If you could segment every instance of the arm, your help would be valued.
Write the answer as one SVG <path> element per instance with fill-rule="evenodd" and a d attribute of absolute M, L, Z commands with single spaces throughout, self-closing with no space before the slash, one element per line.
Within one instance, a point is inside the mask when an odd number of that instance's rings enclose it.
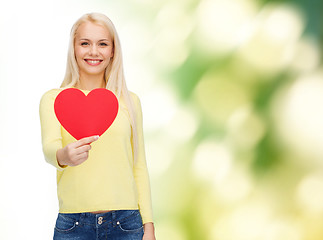
<path fill-rule="evenodd" d="M 143 128 L 142 113 L 141 104 L 139 98 L 134 94 L 134 107 L 136 118 L 136 122 L 138 142 L 137 156 L 136 161 L 134 165 L 134 174 L 137 187 L 138 190 L 139 206 L 143 221 L 144 225 L 144 231 L 145 233 L 143 239 L 146 240 L 155 240 L 154 233 L 154 229 L 152 209 L 151 192 L 150 187 L 150 183 L 146 160 L 144 143 Z"/>
<path fill-rule="evenodd" d="M 59 92 L 59 90 L 52 90 L 45 93 L 42 98 L 40 102 L 40 106 L 39 110 L 41 125 L 42 140 L 43 150 L 46 161 L 54 166 L 59 170 L 63 170 L 66 166 L 76 166 L 84 162 L 88 157 L 89 152 L 91 148 L 90 144 L 98 139 L 98 136 L 93 136 L 85 138 L 79 140 L 69 144 L 64 147 L 62 146 L 61 127 L 59 122 L 56 117 L 54 109 L 54 103 L 55 99 Z"/>
<path fill-rule="evenodd" d="M 46 161 L 55 167 L 59 170 L 63 170 L 65 168 L 59 165 L 57 160 L 56 155 L 57 150 L 62 148 L 61 126 L 59 122 L 56 117 L 54 110 L 54 102 L 57 95 L 60 91 L 56 88 L 45 93 L 42 97 L 40 102 L 39 111 L 41 127 L 42 144 L 44 156 Z"/>

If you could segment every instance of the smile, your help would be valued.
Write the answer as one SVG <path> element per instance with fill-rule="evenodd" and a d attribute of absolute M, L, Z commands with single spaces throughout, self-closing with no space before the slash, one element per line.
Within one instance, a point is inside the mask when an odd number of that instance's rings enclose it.
<path fill-rule="evenodd" d="M 89 65 L 93 66 L 96 66 L 100 64 L 103 60 L 95 59 L 85 59 L 85 63 L 86 61 Z"/>

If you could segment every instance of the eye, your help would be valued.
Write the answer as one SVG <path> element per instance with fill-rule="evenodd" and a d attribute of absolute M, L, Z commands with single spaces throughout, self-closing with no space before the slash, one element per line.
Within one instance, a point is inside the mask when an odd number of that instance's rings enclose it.
<path fill-rule="evenodd" d="M 88 42 L 83 42 L 82 41 L 81 46 L 84 46 L 89 45 Z"/>
<path fill-rule="evenodd" d="M 102 46 L 108 46 L 108 44 L 103 42 L 98 45 Z"/>

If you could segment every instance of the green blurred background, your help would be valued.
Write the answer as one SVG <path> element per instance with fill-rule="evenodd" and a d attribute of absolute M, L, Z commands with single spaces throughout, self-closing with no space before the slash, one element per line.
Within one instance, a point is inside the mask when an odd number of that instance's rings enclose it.
<path fill-rule="evenodd" d="M 64 75 L 69 30 L 76 19 L 86 12 L 97 11 L 107 14 L 116 25 L 122 43 L 128 87 L 140 96 L 143 108 L 147 159 L 150 171 L 157 240 L 323 240 L 323 73 L 322 62 L 323 30 L 323 2 L 319 0 L 272 1 L 240 0 L 198 0 L 70 1 L 41 1 L 35 0 L 14 2 L 1 10 L 2 52 L 0 62 L 1 90 L 1 140 L 0 167 L 7 170 L 0 177 L 3 194 L 1 201 L 1 239 L 22 239 L 34 231 L 25 223 L 25 231 L 11 231 L 12 224 L 22 212 L 43 214 L 38 238 L 34 235 L 34 239 L 50 239 L 57 209 L 55 191 L 55 179 L 54 170 L 45 164 L 41 152 L 38 112 L 38 106 L 41 95 L 50 88 L 59 87 Z M 28 125 L 22 126 L 16 123 L 21 117 L 13 108 L 26 112 L 25 121 L 30 120 Z M 16 148 L 15 132 L 25 133 L 20 151 Z M 19 163 L 20 168 L 12 168 L 12 162 L 29 155 L 34 157 Z M 12 91 L 16 92 L 24 101 L 17 100 Z"/>
<path fill-rule="evenodd" d="M 285 1 L 224 0 L 155 1 L 148 9 L 144 4 L 137 7 L 144 10 L 142 15 L 153 33 L 151 37 L 151 47 L 147 54 L 154 74 L 159 76 L 153 93 L 159 104 L 143 110 L 146 115 L 157 107 L 164 120 L 147 130 L 147 152 L 151 171 L 156 222 L 158 239 L 193 240 L 323 240 L 323 73 L 322 68 L 323 2 L 311 0 Z M 153 117 L 145 122 L 153 122 Z M 148 104 L 143 98 L 143 105 Z M 152 116 L 157 119 L 157 112 Z"/>

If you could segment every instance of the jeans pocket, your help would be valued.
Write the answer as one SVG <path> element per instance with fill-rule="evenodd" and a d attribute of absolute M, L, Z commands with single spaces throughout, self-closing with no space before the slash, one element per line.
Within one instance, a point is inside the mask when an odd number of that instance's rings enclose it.
<path fill-rule="evenodd" d="M 78 224 L 78 221 L 75 220 L 66 216 L 64 215 L 66 214 L 59 214 L 57 219 L 56 221 L 55 230 L 62 233 L 68 233 L 74 230 Z"/>
<path fill-rule="evenodd" d="M 141 216 L 139 212 L 140 211 L 132 211 L 132 214 L 129 216 L 122 219 L 117 222 L 118 227 L 124 232 L 134 232 L 132 233 L 143 231 L 143 225 Z"/>

